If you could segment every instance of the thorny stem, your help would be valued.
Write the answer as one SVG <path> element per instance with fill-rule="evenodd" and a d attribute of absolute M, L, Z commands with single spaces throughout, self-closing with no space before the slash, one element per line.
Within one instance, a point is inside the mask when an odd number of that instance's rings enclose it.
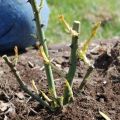
<path fill-rule="evenodd" d="M 70 59 L 70 67 L 68 72 L 66 76 L 66 80 L 67 80 L 71 88 L 72 88 L 73 80 L 76 70 L 77 62 L 77 56 L 76 52 L 77 54 L 78 44 L 78 36 L 72 36 L 71 52 Z M 64 105 L 68 103 L 72 96 L 70 96 L 69 92 L 70 92 L 67 86 L 66 86 L 64 90 L 64 99 L 63 103 Z M 79 33 L 80 27 L 80 22 L 78 21 L 74 21 L 73 28 L 73 30 L 77 32 L 78 33 Z"/>
<path fill-rule="evenodd" d="M 48 58 L 49 58 L 48 51 L 48 47 L 47 47 L 45 35 L 43 30 L 41 26 L 41 18 L 39 12 L 39 7 L 41 7 L 40 5 L 38 8 L 36 1 L 37 0 L 28 0 L 28 2 L 30 2 L 32 8 L 34 13 L 35 20 L 37 31 L 37 35 L 40 43 L 43 47 L 45 53 Z M 51 66 L 50 64 L 44 64 L 47 77 L 48 83 L 49 91 L 52 97 L 57 98 L 55 86 L 53 75 L 52 71 Z"/>
<path fill-rule="evenodd" d="M 82 92 L 83 91 L 86 84 L 90 75 L 94 69 L 94 67 L 93 66 L 89 66 L 89 67 L 86 74 L 85 75 L 79 87 L 79 91 Z"/>
<path fill-rule="evenodd" d="M 12 63 L 6 55 L 4 55 L 3 58 L 7 64 L 10 68 L 16 78 L 16 79 L 20 86 L 24 91 L 24 92 L 28 93 L 28 94 L 39 102 L 42 106 L 46 107 L 51 110 L 52 110 L 52 109 L 47 102 L 43 101 L 40 96 L 39 96 L 35 94 L 30 90 L 28 89 L 27 85 L 25 85 L 21 78 L 21 77 L 15 66 L 15 65 L 12 64 Z"/>
<path fill-rule="evenodd" d="M 86 55 L 86 53 L 88 49 L 89 45 L 92 40 L 92 39 L 96 34 L 97 30 L 100 26 L 101 22 L 97 22 L 93 28 L 90 36 L 85 42 L 83 45 L 82 49 L 79 54 L 79 58 L 83 60 L 83 61 L 89 65 L 89 67 L 84 77 L 82 82 L 81 83 L 79 87 L 80 92 L 82 92 L 84 90 L 84 86 L 85 86 L 91 73 L 94 69 L 94 67 L 87 58 Z"/>

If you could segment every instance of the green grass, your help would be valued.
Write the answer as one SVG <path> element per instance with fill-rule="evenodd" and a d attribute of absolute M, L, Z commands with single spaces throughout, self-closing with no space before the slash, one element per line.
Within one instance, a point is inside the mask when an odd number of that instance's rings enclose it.
<path fill-rule="evenodd" d="M 77 20 L 81 22 L 81 29 L 80 40 L 85 40 L 89 35 L 91 28 L 93 25 L 93 23 L 97 22 L 97 21 L 102 19 L 104 24 L 104 25 L 101 26 L 95 39 L 104 39 L 111 38 L 115 36 L 120 36 L 120 13 L 119 15 L 120 7 L 120 0 L 47 0 L 51 10 L 50 18 L 49 20 L 49 24 L 46 32 L 48 39 L 50 43 L 62 42 L 67 42 L 71 39 L 70 35 L 67 34 L 63 26 L 58 19 L 59 14 L 63 14 L 65 18 L 72 27 L 73 20 Z M 110 20 L 105 20 L 108 18 Z"/>

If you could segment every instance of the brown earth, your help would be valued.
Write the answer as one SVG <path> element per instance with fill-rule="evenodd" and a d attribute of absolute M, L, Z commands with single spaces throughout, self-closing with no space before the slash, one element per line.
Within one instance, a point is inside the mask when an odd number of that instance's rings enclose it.
<path fill-rule="evenodd" d="M 37 102 L 28 95 L 22 91 L 17 82 L 11 71 L 0 56 L 0 120 L 58 120 L 104 120 L 100 114 L 99 115 L 99 110 L 107 115 L 113 120 L 120 120 L 120 44 L 120 40 L 116 41 L 112 41 L 102 42 L 92 44 L 88 53 L 89 60 L 95 59 L 95 66 L 96 68 L 91 75 L 83 93 L 79 95 L 78 92 L 78 87 L 85 74 L 88 67 L 82 61 L 78 61 L 77 70 L 74 81 L 74 85 L 73 89 L 74 95 L 74 101 L 65 107 L 61 110 L 55 112 L 51 112 L 45 109 Z M 43 66 L 42 61 L 38 55 L 38 52 L 34 49 L 29 49 L 26 53 L 20 54 L 18 63 L 17 68 L 24 82 L 31 86 L 31 80 L 34 80 L 37 85 L 38 89 L 42 89 L 47 95 L 48 93 L 47 88 L 47 84 Z M 53 62 L 61 69 L 68 70 L 69 64 L 69 58 L 70 50 L 69 46 L 65 45 L 56 45 L 49 48 L 50 55 L 52 59 L 53 57 Z M 63 91 L 64 82 L 56 72 L 54 72 L 55 82 L 56 84 L 57 92 L 60 96 Z M 33 64 L 32 68 L 28 63 L 28 61 Z M 14 56 L 9 56 L 10 59 L 13 60 Z"/>

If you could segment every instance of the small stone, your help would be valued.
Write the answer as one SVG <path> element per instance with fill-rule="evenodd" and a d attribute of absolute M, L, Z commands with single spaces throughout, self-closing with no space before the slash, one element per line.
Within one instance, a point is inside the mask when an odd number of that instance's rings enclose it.
<path fill-rule="evenodd" d="M 107 82 L 108 81 L 103 81 L 104 86 Z"/>
<path fill-rule="evenodd" d="M 104 99 L 102 98 L 100 98 L 100 102 L 103 103 L 104 103 Z"/>

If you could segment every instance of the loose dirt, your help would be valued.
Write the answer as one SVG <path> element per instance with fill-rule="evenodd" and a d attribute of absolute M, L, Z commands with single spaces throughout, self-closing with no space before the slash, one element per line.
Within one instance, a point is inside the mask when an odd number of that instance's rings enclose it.
<path fill-rule="evenodd" d="M 78 88 L 85 74 L 88 67 L 82 61 L 78 61 L 77 69 L 76 74 L 74 80 L 73 90 L 74 94 L 74 101 L 68 105 L 67 105 L 61 110 L 55 112 L 51 112 L 45 109 L 37 102 L 28 95 L 22 91 L 17 82 L 11 71 L 2 58 L 0 56 L 0 120 L 58 120 L 104 120 L 102 116 L 98 113 L 101 111 L 107 115 L 113 120 L 120 120 L 120 44 L 120 40 L 116 41 L 112 41 L 100 42 L 92 44 L 88 53 L 88 58 L 92 60 L 95 59 L 95 69 L 91 75 L 83 93 L 78 95 Z M 28 85 L 32 90 L 31 84 L 31 80 L 34 80 L 39 90 L 43 90 L 47 94 L 48 94 L 46 78 L 44 68 L 42 63 L 42 59 L 39 56 L 37 50 L 33 49 L 29 49 L 28 51 L 19 55 L 19 61 L 17 65 L 17 70 L 19 71 L 22 78 L 24 82 L 28 84 Z M 52 61 L 54 62 L 59 69 L 62 69 L 67 72 L 69 67 L 69 61 L 70 47 L 66 45 L 55 45 L 49 47 L 49 50 Z M 61 95 L 63 91 L 65 81 L 61 79 L 60 75 L 57 74 L 57 72 L 54 72 L 54 76 L 58 95 Z M 13 56 L 9 56 L 10 59 L 13 60 L 15 56 L 11 55 Z M 32 62 L 31 66 L 28 62 Z"/>

